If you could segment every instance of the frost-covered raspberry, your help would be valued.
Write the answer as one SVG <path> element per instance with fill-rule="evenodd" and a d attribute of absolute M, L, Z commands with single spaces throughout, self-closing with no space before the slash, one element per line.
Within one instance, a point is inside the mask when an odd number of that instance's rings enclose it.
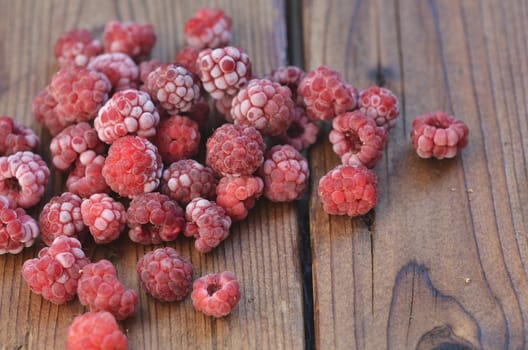
<path fill-rule="evenodd" d="M 110 147 L 102 170 L 102 174 L 106 182 L 113 191 L 124 197 L 132 197 L 144 193 L 153 191 L 158 187 L 162 172 L 162 161 L 156 147 L 149 141 L 141 137 L 135 136 L 125 136 L 116 140 Z"/>
<path fill-rule="evenodd" d="M 8 116 L 0 116 L 0 156 L 7 156 L 22 151 L 35 151 L 38 147 L 40 143 L 39 137 L 35 133 L 33 130 L 19 123 L 15 120 Z"/>
<path fill-rule="evenodd" d="M 278 202 L 292 201 L 300 198 L 308 188 L 309 174 L 308 162 L 296 149 L 289 145 L 276 145 L 266 153 L 264 162 L 259 171 L 260 176 L 264 179 L 264 196 L 271 201 Z"/>
<path fill-rule="evenodd" d="M 157 244 L 174 240 L 184 228 L 185 222 L 183 209 L 174 201 L 167 196 L 157 192 L 152 193 L 147 193 L 139 195 L 132 200 L 127 211 L 127 222 L 129 229 L 128 235 L 132 241 L 143 244 Z"/>
<path fill-rule="evenodd" d="M 21 252 L 24 247 L 29 247 L 33 245 L 35 239 L 39 234 L 39 228 L 36 221 L 31 216 L 27 215 L 24 209 L 16 207 L 16 203 L 7 197 L 0 195 L 0 256 L 7 253 L 14 254 Z"/>
<path fill-rule="evenodd" d="M 374 120 L 378 126 L 381 126 L 387 130 L 390 130 L 395 124 L 400 112 L 398 99 L 396 97 L 389 89 L 377 86 L 372 86 L 360 92 L 359 96 L 358 107 L 361 112 Z"/>
<path fill-rule="evenodd" d="M 51 245 L 55 238 L 59 236 L 65 236 L 74 237 L 82 241 L 86 228 L 82 220 L 81 207 L 82 199 L 78 196 L 69 192 L 65 192 L 61 195 L 52 197 L 49 202 L 45 204 L 39 216 L 39 224 L 41 232 L 41 238 L 46 245 Z"/>
<path fill-rule="evenodd" d="M 200 52 L 197 60 L 200 71 L 199 75 L 203 84 L 203 88 L 210 94 L 213 99 L 220 99 L 225 95 L 235 95 L 239 89 L 246 85 L 252 76 L 251 63 L 247 54 L 235 47 L 228 46 L 223 48 L 207 49 Z"/>
<path fill-rule="evenodd" d="M 285 144 L 289 144 L 299 151 L 301 151 L 308 148 L 316 142 L 319 130 L 319 125 L 314 121 L 309 119 L 306 115 L 304 108 L 296 106 L 293 111 L 291 124 L 286 131 L 277 137 L 280 143 Z"/>
<path fill-rule="evenodd" d="M 37 258 L 26 260 L 22 267 L 22 274 L 30 289 L 52 303 L 61 304 L 73 299 L 77 293 L 77 287 L 81 272 L 84 266 L 90 262 L 84 253 L 78 240 L 72 237 L 60 236 L 55 239 L 50 247 L 46 247 L 39 251 Z"/>
<path fill-rule="evenodd" d="M 216 172 L 222 175 L 251 175 L 259 168 L 263 161 L 263 153 L 265 146 L 262 136 L 259 131 L 252 127 L 245 127 L 229 124 L 225 124 L 216 129 L 208 140 L 206 146 L 206 164 Z"/>
<path fill-rule="evenodd" d="M 231 108 L 232 102 L 235 96 L 228 95 L 224 95 L 221 99 L 216 99 L 213 101 L 216 111 L 222 116 L 224 120 L 230 123 L 234 123 L 234 120 L 231 114 Z"/>
<path fill-rule="evenodd" d="M 154 60 L 145 61 L 141 62 L 138 66 L 139 72 L 139 79 L 141 83 L 145 84 L 147 80 L 148 75 L 163 64 L 161 61 L 153 59 Z"/>
<path fill-rule="evenodd" d="M 199 75 L 199 68 L 197 60 L 201 49 L 194 48 L 196 47 L 187 46 L 180 49 L 176 54 L 174 60 L 174 64 L 179 64 L 183 66 L 194 74 Z"/>
<path fill-rule="evenodd" d="M 99 312 L 87 312 L 81 315 L 75 317 L 72 323 L 68 328 L 66 338 L 66 350 L 102 350 L 106 349 L 119 350 L 128 350 L 128 340 L 125 334 L 121 332 L 115 318 L 111 313 L 104 311 Z"/>
<path fill-rule="evenodd" d="M 208 102 L 202 95 L 193 105 L 190 111 L 181 114 L 191 119 L 196 122 L 201 129 L 205 128 L 208 121 L 209 117 L 210 110 Z"/>
<path fill-rule="evenodd" d="M 81 213 L 83 222 L 88 228 L 96 243 L 101 244 L 105 244 L 113 241 L 118 238 L 125 226 L 126 222 L 126 212 L 123 205 L 104 193 L 97 193 L 92 195 L 88 198 L 83 200 L 81 206 Z"/>
<path fill-rule="evenodd" d="M 100 139 L 104 142 L 110 144 L 119 138 L 129 134 L 136 135 L 146 138 L 156 135 L 156 127 L 159 123 L 160 117 L 156 108 L 148 93 L 133 89 L 127 89 L 116 93 L 111 97 L 99 111 L 97 116 L 94 121 L 94 126 Z"/>
<path fill-rule="evenodd" d="M 135 315 L 138 307 L 138 294 L 132 289 L 125 289 L 124 285 L 118 280 L 116 270 L 114 266 L 110 261 L 104 259 L 94 263 L 89 263 L 83 267 L 81 276 L 78 282 L 77 293 L 81 304 L 89 307 L 90 311 L 94 312 L 99 311 L 107 311 L 113 314 L 117 320 L 122 320 Z"/>
<path fill-rule="evenodd" d="M 184 29 L 185 34 L 188 45 L 197 49 L 210 48 L 215 48 L 225 46 L 229 44 L 232 38 L 231 31 L 232 22 L 231 18 L 224 13 L 224 11 L 218 8 L 209 8 L 203 7 L 198 10 L 193 17 L 189 18 L 185 24 Z"/>
<path fill-rule="evenodd" d="M 31 105 L 32 112 L 35 117 L 36 121 L 38 122 L 48 129 L 51 135 L 55 135 L 57 134 L 68 125 L 73 123 L 65 120 L 58 115 L 55 109 L 57 102 L 49 93 L 48 87 L 37 94 Z"/>
<path fill-rule="evenodd" d="M 0 194 L 12 199 L 19 206 L 23 208 L 28 208 L 33 206 L 39 202 L 43 195 L 48 182 L 50 171 L 46 164 L 39 155 L 26 150 L 25 152 L 18 152 L 9 156 L 4 157 L 0 157 Z"/>
<path fill-rule="evenodd" d="M 411 135 L 411 141 L 418 155 L 422 158 L 429 158 L 433 157 L 439 159 L 455 157 L 459 150 L 463 149 L 467 145 L 468 141 L 469 130 L 467 126 L 463 121 L 451 116 L 444 112 L 436 112 L 422 115 L 418 117 L 413 121 Z"/>
<path fill-rule="evenodd" d="M 289 88 L 292 94 L 292 99 L 298 103 L 302 103 L 302 98 L 299 98 L 297 94 L 298 87 L 301 81 L 306 75 L 305 71 L 299 67 L 295 66 L 282 66 L 273 70 L 266 78 Z"/>
<path fill-rule="evenodd" d="M 89 150 L 80 154 L 75 164 L 66 181 L 66 186 L 69 192 L 71 192 L 83 198 L 88 197 L 95 193 L 107 193 L 111 191 L 102 175 L 102 169 L 105 162 L 105 156 L 96 154 L 93 150 Z"/>
<path fill-rule="evenodd" d="M 137 62 L 144 60 L 149 56 L 156 42 L 156 36 L 154 28 L 151 24 L 142 24 L 130 22 L 119 22 L 114 20 L 107 23 L 103 34 L 104 48 L 105 52 L 118 52 L 125 53 Z"/>
<path fill-rule="evenodd" d="M 216 188 L 216 195 L 217 193 L 216 203 L 224 209 L 229 217 L 234 221 L 239 221 L 246 218 L 250 209 L 254 207 L 256 200 L 263 194 L 264 186 L 264 182 L 260 177 L 254 176 L 226 176 L 221 178 Z"/>
<path fill-rule="evenodd" d="M 212 201 L 200 197 L 196 197 L 186 206 L 186 218 L 187 222 L 184 233 L 188 237 L 195 237 L 195 246 L 198 251 L 203 253 L 207 253 L 217 246 L 229 236 L 229 231 L 231 224 L 231 220 L 223 208 Z"/>
<path fill-rule="evenodd" d="M 375 207 L 377 200 L 377 178 L 374 171 L 362 166 L 341 165 L 331 170 L 320 179 L 318 189 L 318 194 L 322 202 L 324 211 L 331 215 L 346 215 L 353 217 L 365 214 Z"/>
<path fill-rule="evenodd" d="M 87 30 L 83 29 L 74 29 L 67 32 L 60 37 L 55 44 L 54 49 L 56 57 L 60 66 L 63 67 L 71 65 L 78 66 L 87 66 L 92 58 L 102 53 L 103 47 L 100 41 L 93 38 L 91 33 Z"/>
<path fill-rule="evenodd" d="M 163 161 L 167 164 L 183 159 L 190 158 L 198 153 L 200 138 L 200 133 L 198 124 L 189 118 L 179 115 L 173 115 L 168 118 L 163 120 L 159 125 L 157 129 L 156 135 L 152 140 L 153 144 L 157 147 Z"/>
<path fill-rule="evenodd" d="M 191 295 L 194 308 L 209 316 L 218 317 L 222 317 L 228 315 L 235 307 L 238 303 L 241 297 L 240 290 L 240 285 L 235 276 L 232 272 L 227 271 L 217 274 L 208 274 L 196 280 L 193 285 L 193 291 Z"/>
<path fill-rule="evenodd" d="M 138 87 L 139 71 L 138 67 L 134 61 L 128 55 L 118 52 L 110 53 L 100 55 L 96 57 L 88 64 L 88 68 L 98 71 L 106 75 L 112 85 L 112 91 L 119 91 L 129 89 L 135 89 Z"/>
<path fill-rule="evenodd" d="M 382 157 L 387 139 L 387 131 L 383 128 L 377 126 L 373 119 L 366 116 L 360 111 L 354 111 L 341 114 L 334 119 L 332 125 L 332 129 L 329 135 L 329 139 L 333 146 L 334 152 L 341 157 L 343 164 L 354 165 L 363 165 L 369 168 L 373 168 Z"/>
<path fill-rule="evenodd" d="M 141 284 L 146 291 L 155 298 L 160 300 L 169 302 L 182 300 L 189 294 L 192 289 L 193 267 L 190 261 L 180 256 L 176 250 L 170 247 L 160 248 L 146 254 L 137 262 L 137 271 Z"/>

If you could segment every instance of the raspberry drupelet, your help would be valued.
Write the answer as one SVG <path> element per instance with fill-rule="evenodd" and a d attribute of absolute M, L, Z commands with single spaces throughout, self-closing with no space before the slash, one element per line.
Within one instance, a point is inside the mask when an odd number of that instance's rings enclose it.
<path fill-rule="evenodd" d="M 176 54 L 174 58 L 174 63 L 179 64 L 183 66 L 194 74 L 199 75 L 199 68 L 197 60 L 201 49 L 194 48 L 196 47 L 187 46 L 180 49 Z"/>
<path fill-rule="evenodd" d="M 201 136 L 198 124 L 194 121 L 187 117 L 179 115 L 174 115 L 165 119 L 158 125 L 156 135 L 152 139 L 153 144 L 157 147 L 164 163 L 169 164 L 182 159 L 190 158 L 198 153 L 200 140 Z"/>
<path fill-rule="evenodd" d="M 455 157 L 459 150 L 467 146 L 468 140 L 469 130 L 464 122 L 444 112 L 436 112 L 422 115 L 418 117 L 413 121 L 411 135 L 411 141 L 418 155 L 422 158 L 429 158 L 433 157 L 439 159 Z"/>
<path fill-rule="evenodd" d="M 106 75 L 112 85 L 112 90 L 113 92 L 129 89 L 135 89 L 138 87 L 139 71 L 138 67 L 134 61 L 127 54 L 116 52 L 114 53 L 109 53 L 100 55 L 96 57 L 88 64 L 88 68 L 102 73 Z"/>
<path fill-rule="evenodd" d="M 50 95 L 48 87 L 47 88 L 38 93 L 32 103 L 31 109 L 36 121 L 46 127 L 52 136 L 57 134 L 68 125 L 72 123 L 67 121 L 63 118 L 59 117 L 55 109 L 57 102 L 54 98 Z"/>
<path fill-rule="evenodd" d="M 264 186 L 264 182 L 260 177 L 254 176 L 226 176 L 221 178 L 216 188 L 216 195 L 217 193 L 216 203 L 224 209 L 229 217 L 234 221 L 239 221 L 246 218 L 250 209 L 254 207 L 256 201 L 263 194 Z"/>
<path fill-rule="evenodd" d="M 21 252 L 24 247 L 29 247 L 33 245 L 35 239 L 39 234 L 39 228 L 36 221 L 31 216 L 27 215 L 24 209 L 16 206 L 16 203 L 7 197 L 0 195 L 0 255 L 8 253 L 13 254 L 17 254 Z"/>
<path fill-rule="evenodd" d="M 301 151 L 308 148 L 316 142 L 319 131 L 319 125 L 314 121 L 309 119 L 306 115 L 304 108 L 295 106 L 292 115 L 292 122 L 286 131 L 276 137 L 281 144 L 289 144 L 299 151 Z"/>
<path fill-rule="evenodd" d="M 93 38 L 91 33 L 87 30 L 83 29 L 74 29 L 67 32 L 60 37 L 55 44 L 54 49 L 55 55 L 61 68 L 69 65 L 86 67 L 92 58 L 102 53 L 103 47 L 100 41 Z"/>
<path fill-rule="evenodd" d="M 125 334 L 121 332 L 115 318 L 111 313 L 104 311 L 99 312 L 87 312 L 81 315 L 75 317 L 72 323 L 68 328 L 66 338 L 66 350 L 104 350 L 108 349 L 117 350 L 128 350 L 128 340 Z"/>
<path fill-rule="evenodd" d="M 295 66 L 282 66 L 273 70 L 266 78 L 272 81 L 278 83 L 289 88 L 292 94 L 292 99 L 298 104 L 302 104 L 302 99 L 297 94 L 298 87 L 303 78 L 306 76 L 306 72 L 299 67 Z"/>
<path fill-rule="evenodd" d="M 33 130 L 19 123 L 9 116 L 0 116 L 0 156 L 7 156 L 22 151 L 35 151 L 40 144 L 40 140 Z"/>
<path fill-rule="evenodd" d="M 396 97 L 389 89 L 377 86 L 372 86 L 360 92 L 359 96 L 358 107 L 362 113 L 375 120 L 376 124 L 386 129 L 388 132 L 395 124 L 400 112 L 398 99 Z"/>
<path fill-rule="evenodd" d="M 88 197 L 96 193 L 107 193 L 111 191 L 102 175 L 102 169 L 105 162 L 105 158 L 103 155 L 99 155 L 92 150 L 88 150 L 80 154 L 75 164 L 66 181 L 66 186 L 69 192 L 71 192 L 83 198 Z"/>
<path fill-rule="evenodd" d="M 59 236 L 67 236 L 77 238 L 82 242 L 86 228 L 82 220 L 81 207 L 82 199 L 78 196 L 69 192 L 65 192 L 58 196 L 52 197 L 49 202 L 45 204 L 39 216 L 39 224 L 41 232 L 41 239 L 46 245 L 51 245 L 55 238 Z"/>
<path fill-rule="evenodd" d="M 196 12 L 193 17 L 189 18 L 185 24 L 184 29 L 185 34 L 188 45 L 197 49 L 210 48 L 215 48 L 225 46 L 229 44 L 232 38 L 231 31 L 232 22 L 231 18 L 224 13 L 224 11 L 218 8 L 211 8 L 203 7 Z"/>
<path fill-rule="evenodd" d="M 157 249 L 144 255 L 137 263 L 137 271 L 141 284 L 146 291 L 155 298 L 162 301 L 170 302 L 183 300 L 192 290 L 193 267 L 190 261 L 180 256 L 176 250 L 170 247 L 166 247 Z"/>
<path fill-rule="evenodd" d="M 83 200 L 81 204 L 81 213 L 83 222 L 88 227 L 91 234 L 97 244 L 104 244 L 109 243 L 117 239 L 125 227 L 126 223 L 126 215 L 125 206 L 105 193 L 97 193 L 92 195 L 88 198 Z"/>
<path fill-rule="evenodd" d="M 218 274 L 209 274 L 199 278 L 194 282 L 191 296 L 194 308 L 209 316 L 218 317 L 216 318 L 227 316 L 235 307 L 238 303 L 241 297 L 240 289 L 240 285 L 235 276 L 232 272 L 226 271 Z"/>
<path fill-rule="evenodd" d="M 137 62 L 139 62 L 149 57 L 152 49 L 156 42 L 156 36 L 154 28 L 151 24 L 142 24 L 130 22 L 119 22 L 114 20 L 107 23 L 103 35 L 104 49 L 106 53 L 113 52 L 118 52 L 125 53 Z"/>

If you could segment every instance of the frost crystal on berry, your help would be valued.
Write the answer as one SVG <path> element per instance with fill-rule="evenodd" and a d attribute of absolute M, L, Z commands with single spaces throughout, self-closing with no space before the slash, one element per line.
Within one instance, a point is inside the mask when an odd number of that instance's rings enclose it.
<path fill-rule="evenodd" d="M 81 205 L 82 199 L 78 196 L 69 192 L 65 192 L 58 196 L 53 197 L 43 208 L 39 216 L 39 224 L 41 231 L 41 239 L 49 246 L 57 236 L 65 236 L 74 237 L 82 241 L 86 227 L 83 222 L 81 212 Z"/>
<path fill-rule="evenodd" d="M 98 71 L 106 75 L 112 85 L 113 92 L 128 89 L 134 89 L 138 87 L 139 71 L 138 67 L 136 64 L 127 54 L 115 52 L 117 53 L 109 53 L 100 55 L 96 57 L 89 63 L 88 68 Z"/>

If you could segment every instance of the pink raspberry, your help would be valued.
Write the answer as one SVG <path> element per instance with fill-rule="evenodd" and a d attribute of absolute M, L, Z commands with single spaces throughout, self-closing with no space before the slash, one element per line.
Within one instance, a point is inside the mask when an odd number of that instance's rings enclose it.
<path fill-rule="evenodd" d="M 301 151 L 308 148 L 316 142 L 319 130 L 319 126 L 316 122 L 309 119 L 306 115 L 304 108 L 296 106 L 293 111 L 292 116 L 292 122 L 286 131 L 278 136 L 279 142 L 283 144 L 289 144 L 299 151 Z"/>
<path fill-rule="evenodd" d="M 197 49 L 222 47 L 228 45 L 231 40 L 231 31 L 232 21 L 230 17 L 225 14 L 223 10 L 216 8 L 209 8 L 203 7 L 198 10 L 193 17 L 187 20 L 184 27 L 185 34 L 188 45 Z"/>
<path fill-rule="evenodd" d="M 28 208 L 33 206 L 39 202 L 43 195 L 48 182 L 50 171 L 46 164 L 40 156 L 28 151 L 23 152 L 18 152 L 9 156 L 0 157 L 0 195 L 4 195 L 17 203 L 17 205 L 23 208 Z"/>
<path fill-rule="evenodd" d="M 164 120 L 158 126 L 156 135 L 152 140 L 153 144 L 157 147 L 163 161 L 167 164 L 183 159 L 190 158 L 198 153 L 200 138 L 200 133 L 198 124 L 194 121 L 186 117 L 178 115 L 174 115 Z"/>
<path fill-rule="evenodd" d="M 137 271 L 143 288 L 153 297 L 162 301 L 170 302 L 183 300 L 189 294 L 192 289 L 193 267 L 191 262 L 179 255 L 177 251 L 170 247 L 160 248 L 148 253 L 137 262 Z"/>
<path fill-rule="evenodd" d="M 264 162 L 259 172 L 264 181 L 264 196 L 274 202 L 282 202 L 295 200 L 301 198 L 308 187 L 309 173 L 308 162 L 296 149 L 289 145 L 276 145 L 269 150 L 266 154 Z"/>
<path fill-rule="evenodd" d="M 112 86 L 112 91 L 119 91 L 129 89 L 135 89 L 138 87 L 139 71 L 138 67 L 134 61 L 127 54 L 116 52 L 114 53 L 108 53 L 97 56 L 89 63 L 88 68 L 95 70 L 104 74 L 107 76 Z"/>
<path fill-rule="evenodd" d="M 221 99 L 215 99 L 213 102 L 216 110 L 223 118 L 223 119 L 229 123 L 234 123 L 234 120 L 232 115 L 231 114 L 231 108 L 232 102 L 235 96 L 228 95 L 224 95 Z"/>
<path fill-rule="evenodd" d="M 193 104 L 193 105 L 190 111 L 181 114 L 187 117 L 194 121 L 198 124 L 199 128 L 204 129 L 209 119 L 210 110 L 208 101 L 202 96 Z"/>
<path fill-rule="evenodd" d="M 377 200 L 377 178 L 375 172 L 363 166 L 341 165 L 331 170 L 320 179 L 318 189 L 318 194 L 323 204 L 323 208 L 325 212 L 331 215 L 346 215 L 353 217 L 365 214 L 375 207 Z"/>
<path fill-rule="evenodd" d="M 334 152 L 341 157 L 343 164 L 354 165 L 363 165 L 369 168 L 373 168 L 382 157 L 388 135 L 385 129 L 377 126 L 373 119 L 366 116 L 360 111 L 354 111 L 345 113 L 338 116 L 333 120 L 331 132 L 329 134 L 329 139 L 333 146 Z"/>
<path fill-rule="evenodd" d="M 37 94 L 37 95 L 33 101 L 31 108 L 37 122 L 38 122 L 48 129 L 51 135 L 55 135 L 57 134 L 68 125 L 74 123 L 66 121 L 64 118 L 59 117 L 55 109 L 57 102 L 49 93 L 49 89 L 47 88 Z"/>
<path fill-rule="evenodd" d="M 298 97 L 297 92 L 299 84 L 306 75 L 305 71 L 299 67 L 295 66 L 282 66 L 275 69 L 268 75 L 267 79 L 274 82 L 278 83 L 289 88 L 292 94 L 292 98 L 297 104 L 302 103 L 302 98 Z"/>
<path fill-rule="evenodd" d="M 113 191 L 124 197 L 132 197 L 144 193 L 153 191 L 158 187 L 162 171 L 162 161 L 156 147 L 146 139 L 135 136 L 125 136 L 118 139 L 110 146 L 106 160 L 102 170 L 102 174 L 106 182 Z"/>
<path fill-rule="evenodd" d="M 126 223 L 126 213 L 123 205 L 104 193 L 97 193 L 92 195 L 88 198 L 83 200 L 81 204 L 81 212 L 83 223 L 88 227 L 91 234 L 97 244 L 104 244 L 109 243 L 117 239 L 124 228 Z"/>
<path fill-rule="evenodd" d="M 144 61 L 140 63 L 138 67 L 139 71 L 139 79 L 144 85 L 147 81 L 148 75 L 163 64 L 161 61 L 157 60 L 153 59 L 155 60 Z"/>
<path fill-rule="evenodd" d="M 56 304 L 62 304 L 74 298 L 77 293 L 77 287 L 81 272 L 84 266 L 90 262 L 84 253 L 78 240 L 72 237 L 60 236 L 55 239 L 50 247 L 46 247 L 39 251 L 38 258 L 30 259 L 25 261 L 22 267 L 22 275 L 29 287 L 34 293 L 41 294 L 44 299 Z"/>
<path fill-rule="evenodd" d="M 102 155 L 98 155 L 91 149 L 80 154 L 73 169 L 68 176 L 66 182 L 66 186 L 69 192 L 71 192 L 83 198 L 88 197 L 96 193 L 107 193 L 111 191 L 102 175 L 102 169 L 105 162 L 105 157 Z"/>
<path fill-rule="evenodd" d="M 217 246 L 229 236 L 229 231 L 231 224 L 231 219 L 225 212 L 225 210 L 214 202 L 200 197 L 196 197 L 186 206 L 186 218 L 187 222 L 184 233 L 188 237 L 195 237 L 195 246 L 198 251 L 202 253 L 207 253 Z"/>
<path fill-rule="evenodd" d="M 100 41 L 93 38 L 91 33 L 87 30 L 83 29 L 74 29 L 67 32 L 60 37 L 55 44 L 54 49 L 56 57 L 60 66 L 65 67 L 70 65 L 77 66 L 87 66 L 92 58 L 102 53 L 103 47 Z"/>
<path fill-rule="evenodd" d="M 199 67 L 197 61 L 200 50 L 194 47 L 187 46 L 180 49 L 176 54 L 174 59 L 174 63 L 181 65 L 193 73 L 199 76 Z"/>
<path fill-rule="evenodd" d="M 216 172 L 222 175 L 251 175 L 259 168 L 263 161 L 263 153 L 265 146 L 263 139 L 259 131 L 252 127 L 245 127 L 229 124 L 225 124 L 216 129 L 215 131 L 207 141 L 206 148 L 206 164 Z"/>
<path fill-rule="evenodd" d="M 377 86 L 373 86 L 360 92 L 358 104 L 359 109 L 362 113 L 375 120 L 376 124 L 386 129 L 388 132 L 395 124 L 400 112 L 398 99 L 396 97 L 389 89 Z"/>
<path fill-rule="evenodd" d="M 0 116 L 0 156 L 7 156 L 22 151 L 35 151 L 40 144 L 39 138 L 33 130 L 19 123 L 15 120 L 8 116 Z"/>
<path fill-rule="evenodd" d="M 14 254 L 18 254 L 25 247 L 29 247 L 33 245 L 35 239 L 39 234 L 39 228 L 36 222 L 31 216 L 27 215 L 23 208 L 17 208 L 16 203 L 7 197 L 0 195 L 0 256 L 7 253 Z"/>
<path fill-rule="evenodd" d="M 55 238 L 59 236 L 63 236 L 73 237 L 82 241 L 86 228 L 82 220 L 81 207 L 82 199 L 78 196 L 69 192 L 65 192 L 58 196 L 52 197 L 49 202 L 45 204 L 39 216 L 39 224 L 41 232 L 41 238 L 46 245 L 51 245 Z"/>
<path fill-rule="evenodd" d="M 260 177 L 254 176 L 226 176 L 221 178 L 216 188 L 216 195 L 217 193 L 216 203 L 224 209 L 229 217 L 234 221 L 239 221 L 246 218 L 250 209 L 254 207 L 256 200 L 263 194 L 264 186 L 264 182 Z"/>
<path fill-rule="evenodd" d="M 90 311 L 94 312 L 101 311 L 107 311 L 113 314 L 117 320 L 123 320 L 136 314 L 138 305 L 138 294 L 132 289 L 125 289 L 124 285 L 118 280 L 116 270 L 114 266 L 110 261 L 104 259 L 94 263 L 89 263 L 83 267 L 81 276 L 78 282 L 77 293 L 81 304 L 89 307 Z"/>
<path fill-rule="evenodd" d="M 134 242 L 144 244 L 158 244 L 165 242 L 174 241 L 185 226 L 185 222 L 183 209 L 174 201 L 167 196 L 157 192 L 152 193 L 147 193 L 139 195 L 132 200 L 126 213 L 130 239 Z"/>
<path fill-rule="evenodd" d="M 151 24 L 141 24 L 130 22 L 124 22 L 124 23 L 113 20 L 106 24 L 103 36 L 104 46 L 105 52 L 118 52 L 125 53 L 137 62 L 144 60 L 149 56 L 156 42 L 156 36 L 154 28 Z"/>
<path fill-rule="evenodd" d="M 66 350 L 102 350 L 106 349 L 119 350 L 128 350 L 128 338 L 119 330 L 119 326 L 111 313 L 104 311 L 100 312 L 87 312 L 74 318 L 72 324 L 68 327 L 66 339 Z"/>
<path fill-rule="evenodd" d="M 235 276 L 232 272 L 227 271 L 217 274 L 208 274 L 196 280 L 193 285 L 193 290 L 191 296 L 194 308 L 202 312 L 207 315 L 219 318 L 228 315 L 235 307 L 238 303 L 241 297 L 240 290 L 240 285 Z"/>

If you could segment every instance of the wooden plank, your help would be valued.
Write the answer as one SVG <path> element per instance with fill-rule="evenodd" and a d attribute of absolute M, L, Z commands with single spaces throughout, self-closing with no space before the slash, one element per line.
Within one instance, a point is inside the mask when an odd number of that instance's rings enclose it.
<path fill-rule="evenodd" d="M 313 0 L 304 2 L 305 61 L 309 69 L 325 63 L 343 74 L 360 89 L 380 81 L 396 93 L 402 104 L 402 116 L 391 133 L 389 145 L 382 161 L 375 169 L 378 175 L 380 196 L 376 209 L 367 217 L 350 219 L 325 215 L 316 194 L 319 179 L 340 161 L 332 152 L 326 134 L 311 152 L 312 184 L 310 211 L 313 266 L 316 348 L 357 349 L 426 349 L 458 345 L 463 348 L 506 349 L 525 349 L 528 339 L 527 297 L 528 210 L 525 205 L 528 194 L 527 158 L 528 150 L 527 93 L 527 5 L 522 1 L 507 2 L 420 0 L 378 1 Z M 458 158 L 443 161 L 418 159 L 410 143 L 409 131 L 415 115 L 442 109 L 465 120 L 470 129 L 470 144 Z"/>
<path fill-rule="evenodd" d="M 127 237 L 105 247 L 85 247 L 93 261 L 105 257 L 115 262 L 120 279 L 128 286 L 138 290 L 140 297 L 140 311 L 136 318 L 120 323 L 130 339 L 130 349 L 174 349 L 178 348 L 217 349 L 263 348 L 284 349 L 303 348 L 304 341 L 302 296 L 298 250 L 297 208 L 294 204 L 274 205 L 262 200 L 250 215 L 249 219 L 233 226 L 230 238 L 212 253 L 203 255 L 196 252 L 191 241 L 183 238 L 166 245 L 174 247 L 193 262 L 195 277 L 227 269 L 235 272 L 241 283 L 243 297 L 237 309 L 228 317 L 218 320 L 211 319 L 193 310 L 190 297 L 180 303 L 161 303 L 146 295 L 139 285 L 135 270 L 137 260 L 155 247 L 144 247 L 130 243 Z M 65 1 L 18 1 L 0 0 L 0 114 L 10 115 L 39 131 L 43 141 L 41 151 L 49 162 L 49 134 L 41 130 L 32 118 L 30 106 L 35 95 L 46 85 L 57 68 L 53 55 L 53 42 L 65 31 L 75 27 L 87 28 L 100 36 L 106 22 L 111 19 L 128 20 L 153 23 L 159 36 L 152 57 L 167 61 L 172 60 L 175 50 L 183 45 L 183 23 L 198 7 L 212 3 L 204 1 L 191 2 L 157 1 Z M 67 327 L 75 315 L 86 311 L 77 300 L 58 307 L 31 293 L 21 277 L 20 270 L 24 261 L 35 256 L 42 243 L 15 256 L 0 256 L 0 349 L 54 349 L 63 347 Z M 234 44 L 244 48 L 253 60 L 255 73 L 260 76 L 277 66 L 286 63 L 286 33 L 283 1 L 277 0 L 270 2 L 252 1 L 249 5 L 240 6 L 238 1 L 213 1 L 214 6 L 222 7 L 233 19 Z M 47 198 L 63 189 L 64 176 L 54 175 L 47 192 Z"/>

